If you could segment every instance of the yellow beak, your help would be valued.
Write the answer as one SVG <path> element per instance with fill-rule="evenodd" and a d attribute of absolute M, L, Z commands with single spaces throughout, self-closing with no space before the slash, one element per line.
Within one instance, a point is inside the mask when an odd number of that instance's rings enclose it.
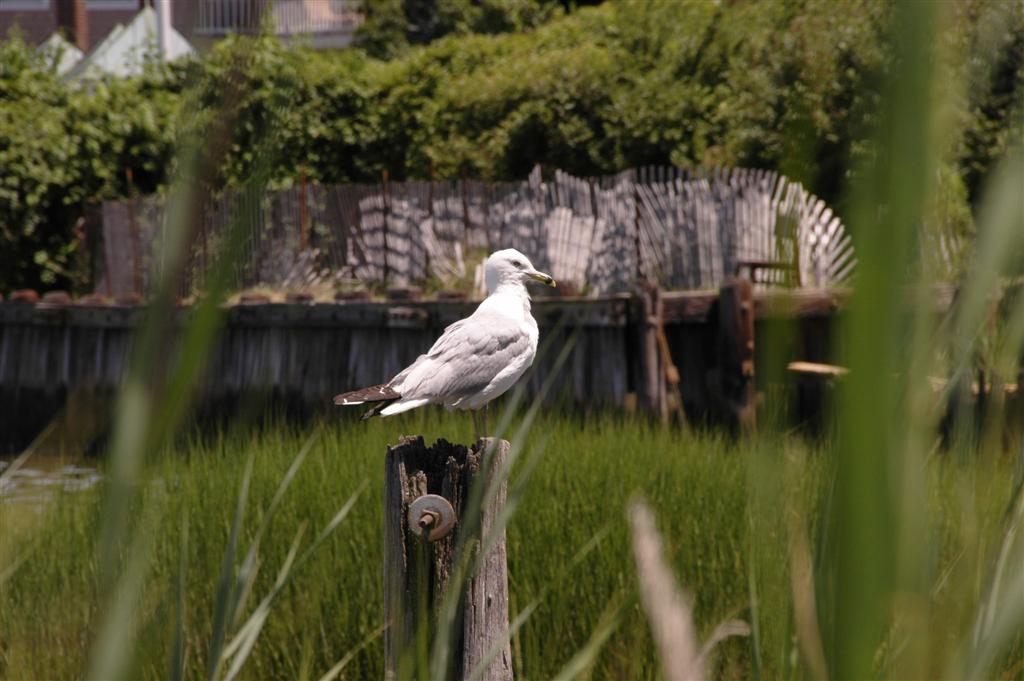
<path fill-rule="evenodd" d="M 553 288 L 555 288 L 557 285 L 556 281 L 549 275 L 545 273 L 537 271 L 529 272 L 530 277 Z"/>

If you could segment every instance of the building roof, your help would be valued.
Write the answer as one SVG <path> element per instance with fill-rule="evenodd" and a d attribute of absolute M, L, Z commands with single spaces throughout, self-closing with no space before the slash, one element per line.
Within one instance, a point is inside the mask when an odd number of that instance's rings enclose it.
<path fill-rule="evenodd" d="M 84 54 L 79 48 L 67 40 L 59 32 L 55 32 L 35 49 L 44 54 L 48 62 L 58 74 L 63 75 L 67 73 L 83 58 Z"/>
<path fill-rule="evenodd" d="M 71 69 L 68 75 L 73 79 L 88 79 L 111 75 L 122 77 L 140 75 L 145 65 L 162 59 L 158 45 L 157 32 L 157 15 L 153 8 L 148 6 L 138 12 L 127 26 L 119 24 L 97 45 Z M 170 31 L 168 62 L 196 52 L 190 43 L 173 27 L 168 27 Z"/>

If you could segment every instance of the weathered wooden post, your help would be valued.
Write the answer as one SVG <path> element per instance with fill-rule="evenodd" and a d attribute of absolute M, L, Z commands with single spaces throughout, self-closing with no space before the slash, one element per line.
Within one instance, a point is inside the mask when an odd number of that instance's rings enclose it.
<path fill-rule="evenodd" d="M 755 348 L 754 331 L 754 320 L 755 314 L 752 282 L 748 279 L 731 277 L 724 282 L 720 289 L 718 305 L 719 321 L 718 337 L 719 379 L 719 389 L 733 425 L 743 432 L 751 431 L 756 424 L 756 394 L 754 382 L 754 352 Z"/>
<path fill-rule="evenodd" d="M 664 309 L 660 288 L 656 284 L 648 282 L 640 287 L 637 294 L 640 299 L 639 346 L 641 359 L 642 395 L 645 408 L 665 422 L 668 416 L 666 391 L 664 358 L 659 343 L 659 334 L 662 328 Z"/>
<path fill-rule="evenodd" d="M 506 484 L 498 475 L 508 457 L 509 444 L 506 440 L 481 439 L 471 448 L 439 440 L 429 449 L 421 437 L 402 437 L 396 446 L 388 448 L 385 463 L 384 510 L 384 542 L 385 656 L 385 678 L 392 681 L 413 664 L 411 652 L 417 636 L 425 634 L 428 642 L 438 626 L 437 609 L 447 597 L 459 598 L 461 620 L 450 634 L 453 648 L 447 678 L 457 681 L 468 677 L 504 638 L 504 644 L 480 678 L 484 681 L 511 681 L 513 677 L 508 629 L 508 597 L 505 532 L 493 539 L 489 536 L 506 499 Z M 449 594 L 449 587 L 461 550 L 479 551 L 481 539 L 494 541 L 475 572 L 468 576 L 461 594 Z M 471 519 L 467 506 L 475 481 L 484 484 L 479 519 Z M 417 632 L 417 624 L 428 626 L 428 632 Z"/>

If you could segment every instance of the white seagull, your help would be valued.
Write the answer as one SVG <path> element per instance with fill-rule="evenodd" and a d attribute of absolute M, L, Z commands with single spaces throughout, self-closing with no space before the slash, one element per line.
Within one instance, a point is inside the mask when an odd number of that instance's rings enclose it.
<path fill-rule="evenodd" d="M 340 394 L 334 398 L 335 405 L 354 405 L 376 403 L 362 418 L 394 415 L 428 404 L 440 404 L 451 410 L 472 410 L 478 437 L 482 435 L 477 418 L 477 411 L 512 387 L 534 361 L 538 343 L 538 327 L 531 313 L 530 299 L 525 284 L 532 279 L 553 287 L 557 284 L 551 276 L 535 269 L 527 257 L 514 248 L 494 252 L 486 261 L 484 271 L 488 295 L 471 315 L 449 326 L 426 354 L 421 355 L 409 366 L 387 383 Z"/>

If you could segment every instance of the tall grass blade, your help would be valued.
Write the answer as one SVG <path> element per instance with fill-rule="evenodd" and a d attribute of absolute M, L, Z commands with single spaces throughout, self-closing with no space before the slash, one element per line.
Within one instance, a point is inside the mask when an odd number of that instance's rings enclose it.
<path fill-rule="evenodd" d="M 644 503 L 637 501 L 630 505 L 629 516 L 641 600 L 654 636 L 666 679 L 670 681 L 688 681 L 705 678 L 692 610 L 687 597 L 680 592 L 671 571 L 664 562 L 661 538 L 657 532 L 653 515 Z"/>
<path fill-rule="evenodd" d="M 560 672 L 551 681 L 572 681 L 583 675 L 585 671 L 593 666 L 605 643 L 619 625 L 621 609 L 621 605 L 609 605 L 585 645 L 573 655 Z"/>
<path fill-rule="evenodd" d="M 237 626 L 246 606 L 259 569 L 259 562 L 258 557 L 261 541 L 287 491 L 317 439 L 318 434 L 313 434 L 307 438 L 289 467 L 281 481 L 269 505 L 263 513 L 256 533 L 252 540 L 238 573 L 236 580 L 239 595 L 237 599 L 231 620 L 232 624 Z"/>
<path fill-rule="evenodd" d="M 144 472 L 146 453 L 160 449 L 174 432 L 174 427 L 190 406 L 189 395 L 219 326 L 219 305 L 246 233 L 237 212 L 226 231 L 223 246 L 209 279 L 211 285 L 205 298 L 198 305 L 178 351 L 174 353 L 174 304 L 187 270 L 190 248 L 221 164 L 229 148 L 242 97 L 238 95 L 247 56 L 247 52 L 223 74 L 219 93 L 222 104 L 205 109 L 209 119 L 197 134 L 182 134 L 177 177 L 173 179 L 170 222 L 161 249 L 154 291 L 142 325 L 134 337 L 127 372 L 118 393 L 97 547 L 100 593 L 111 594 L 111 612 L 118 614 L 117 625 L 124 641 L 132 637 L 124 628 L 136 620 L 130 616 L 137 604 L 122 599 L 138 593 L 133 569 L 121 569 L 120 558 L 124 553 L 134 507 L 139 501 L 138 486 Z M 103 629 L 93 648 L 92 670 L 101 675 L 120 673 L 125 647 L 111 648 L 108 630 Z M 229 612 L 226 585 L 222 584 L 212 643 L 219 650 Z M 255 154 L 259 160 L 246 188 L 257 195 L 265 180 L 270 154 Z M 135 554 L 149 544 L 141 541 L 128 549 L 129 566 L 144 560 Z M 218 655 L 212 655 L 207 674 L 216 676 Z M 94 655 L 111 655 L 109 662 Z"/>
<path fill-rule="evenodd" d="M 30 446 L 13 460 L 10 463 L 0 474 L 0 488 L 14 476 L 14 473 L 20 469 L 34 452 L 34 448 Z"/>
<path fill-rule="evenodd" d="M 1002 277 L 1006 276 L 1011 265 L 1019 263 L 1024 254 L 1024 207 L 1020 198 L 1020 189 L 1024 184 L 1024 149 L 1016 146 L 999 166 L 990 185 L 986 190 L 979 216 L 979 232 L 974 257 L 956 304 L 956 324 L 954 332 L 954 379 L 949 382 L 954 385 L 956 377 L 971 369 L 970 360 L 984 323 L 992 311 L 992 298 Z"/>
<path fill-rule="evenodd" d="M 142 593 L 150 559 L 150 550 L 154 539 L 151 531 L 161 510 L 157 503 L 149 503 L 130 546 L 127 563 L 108 604 L 108 609 L 101 620 L 90 658 L 90 665 L 86 678 L 96 681 L 114 681 L 125 677 L 129 663 L 134 653 L 134 644 L 138 622 L 137 604 Z"/>
<path fill-rule="evenodd" d="M 922 216 L 932 159 L 931 136 L 932 37 L 937 8 L 931 3 L 898 3 L 893 10 L 894 66 L 883 94 L 879 133 L 875 140 L 874 161 L 862 176 L 852 198 L 851 221 L 860 267 L 850 305 L 844 345 L 849 374 L 842 387 L 835 515 L 837 544 L 832 548 L 835 573 L 832 612 L 836 622 L 831 638 L 829 670 L 838 678 L 873 678 L 876 656 L 888 626 L 889 598 L 897 573 L 896 531 L 900 527 L 901 451 L 897 444 L 904 387 L 897 377 L 905 361 L 903 343 L 903 294 L 911 271 L 910 258 Z"/>
<path fill-rule="evenodd" d="M 33 453 L 34 447 L 30 447 L 14 459 L 10 463 L 0 474 L 0 490 L 3 490 L 16 471 L 20 469 Z M 13 559 L 6 567 L 0 568 L 0 587 L 2 587 L 20 568 L 29 558 L 31 554 L 31 550 L 23 549 Z"/>
<path fill-rule="evenodd" d="M 182 681 L 185 677 L 186 647 L 185 620 L 185 601 L 188 560 L 188 515 L 186 510 L 182 515 L 181 528 L 180 552 L 176 593 L 174 638 L 171 651 L 168 677 L 170 681 Z"/>
<path fill-rule="evenodd" d="M 243 521 L 253 469 L 254 455 L 250 454 L 247 460 L 236 503 L 236 510 L 228 542 L 223 555 L 220 575 L 218 582 L 214 608 L 207 671 L 207 680 L 214 681 L 217 677 L 222 658 L 222 652 L 230 616 L 233 611 L 233 576 L 238 539 Z"/>
<path fill-rule="evenodd" d="M 6 581 L 12 578 L 25 562 L 29 559 L 32 554 L 30 550 L 22 550 L 19 554 L 11 563 L 0 571 L 0 588 L 4 585 Z"/>
<path fill-rule="evenodd" d="M 763 677 L 763 669 L 764 665 L 762 657 L 763 651 L 763 640 L 761 632 L 761 607 L 756 567 L 752 562 L 747 569 L 747 585 L 750 602 L 751 634 L 752 678 L 756 681 L 760 681 Z"/>
<path fill-rule="evenodd" d="M 233 657 L 232 665 L 227 675 L 227 679 L 235 678 L 248 658 L 270 613 L 273 603 L 301 567 L 333 533 L 348 515 L 368 483 L 367 479 L 363 480 L 356 490 L 309 546 L 297 557 L 300 540 L 305 528 L 303 523 L 294 539 L 290 550 L 273 586 L 232 640 L 223 650 L 222 655 L 225 660 Z"/>
<path fill-rule="evenodd" d="M 323 675 L 317 681 L 333 681 L 339 678 L 340 674 L 345 668 L 355 657 L 360 652 L 368 645 L 382 636 L 386 628 L 386 625 L 382 625 L 365 638 L 354 648 L 350 650 L 335 664 Z"/>
<path fill-rule="evenodd" d="M 986 597 L 979 605 L 975 618 L 972 638 L 962 666 L 968 678 L 985 678 L 999 655 L 1003 654 L 1012 642 L 1024 634 L 1024 572 L 1021 568 L 1024 563 L 1024 489 L 1017 488 L 1015 492 L 1013 513 L 1010 517 L 1001 543 Z"/>
<path fill-rule="evenodd" d="M 248 658 L 270 613 L 273 597 L 287 581 L 307 525 L 304 521 L 299 527 L 277 576 L 272 592 L 259 604 L 249 619 L 233 640 L 224 649 L 223 655 L 225 660 L 232 659 L 231 666 L 224 677 L 225 681 L 232 681 L 237 675 Z"/>
<path fill-rule="evenodd" d="M 794 509 L 788 509 L 786 514 L 789 545 L 789 567 L 793 605 L 793 616 L 797 639 L 807 665 L 810 677 L 816 681 L 824 681 L 828 678 L 827 667 L 820 631 L 818 627 L 818 612 L 815 591 L 813 558 L 805 534 L 805 523 Z"/>

